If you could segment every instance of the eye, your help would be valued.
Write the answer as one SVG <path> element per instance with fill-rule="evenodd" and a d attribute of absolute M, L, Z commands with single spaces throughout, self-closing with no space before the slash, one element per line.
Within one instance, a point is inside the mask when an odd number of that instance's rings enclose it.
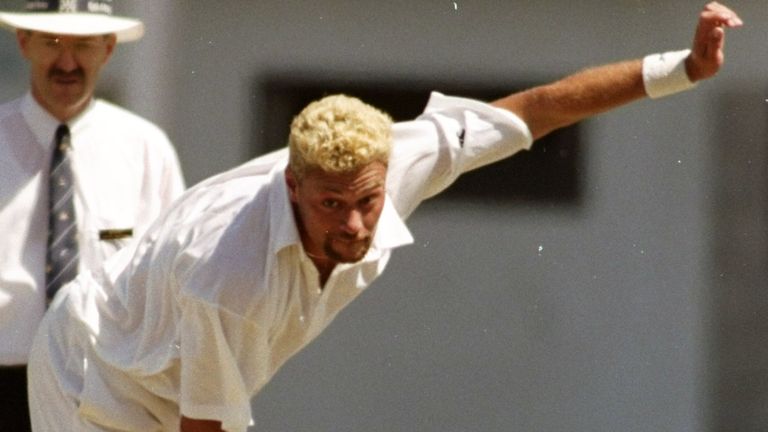
<path fill-rule="evenodd" d="M 339 202 L 336 200 L 330 199 L 326 199 L 322 201 L 322 203 L 323 207 L 331 209 L 334 209 L 339 207 Z"/>
<path fill-rule="evenodd" d="M 378 193 L 371 193 L 371 194 L 364 197 L 358 201 L 358 205 L 366 207 L 371 206 L 375 204 L 382 196 L 382 194 Z"/>
<path fill-rule="evenodd" d="M 60 44 L 60 39 L 58 38 L 44 38 L 43 41 L 44 46 L 51 48 L 58 48 Z"/>
<path fill-rule="evenodd" d="M 78 40 L 75 45 L 75 49 L 81 51 L 87 51 L 95 49 L 98 45 L 96 41 L 90 40 Z"/>

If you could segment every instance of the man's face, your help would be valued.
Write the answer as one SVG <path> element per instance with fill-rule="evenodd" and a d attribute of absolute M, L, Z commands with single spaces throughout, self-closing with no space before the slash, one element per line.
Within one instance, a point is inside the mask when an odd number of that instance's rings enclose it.
<path fill-rule="evenodd" d="M 345 174 L 331 174 L 316 170 L 309 171 L 301 181 L 297 181 L 289 170 L 285 173 L 297 222 L 305 250 L 310 256 L 328 258 L 337 263 L 346 263 L 357 262 L 363 258 L 371 245 L 377 224 L 385 202 L 385 193 L 386 165 L 380 162 L 374 162 L 353 173 Z"/>
<path fill-rule="evenodd" d="M 45 33 L 20 30 L 16 32 L 18 43 L 23 55 L 30 63 L 32 94 L 41 105 L 59 120 L 66 121 L 83 110 L 92 96 L 102 67 L 107 63 L 113 51 L 115 43 L 115 36 L 89 36 L 85 37 L 56 35 Z"/>

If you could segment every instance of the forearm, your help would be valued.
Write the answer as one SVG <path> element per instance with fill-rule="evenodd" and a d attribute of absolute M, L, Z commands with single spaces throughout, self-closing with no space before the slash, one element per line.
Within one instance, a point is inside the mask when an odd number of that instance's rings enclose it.
<path fill-rule="evenodd" d="M 569 76 L 558 81 L 513 94 L 492 103 L 494 105 L 511 111 L 525 121 L 535 140 L 554 130 L 577 122 L 586 118 L 639 99 L 645 96 L 642 72 L 642 60 L 639 59 L 590 68 Z"/>
<path fill-rule="evenodd" d="M 691 83 L 714 76 L 720 69 L 724 60 L 723 50 L 725 37 L 725 28 L 739 27 L 743 24 L 740 18 L 728 8 L 716 2 L 709 2 L 700 14 L 691 50 L 686 51 L 670 52 L 640 59 L 591 68 L 552 83 L 508 96 L 493 103 L 494 105 L 511 111 L 519 116 L 528 125 L 534 140 L 552 131 L 636 100 L 645 96 L 660 97 L 690 88 Z"/>

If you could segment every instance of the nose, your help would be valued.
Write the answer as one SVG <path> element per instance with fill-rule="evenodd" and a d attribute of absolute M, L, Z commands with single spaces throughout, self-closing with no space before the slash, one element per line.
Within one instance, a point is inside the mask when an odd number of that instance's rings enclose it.
<path fill-rule="evenodd" d="M 78 63 L 74 51 L 72 47 L 65 44 L 61 44 L 58 55 L 55 62 L 56 67 L 66 72 L 72 71 L 78 68 Z"/>
<path fill-rule="evenodd" d="M 357 209 L 353 209 L 345 213 L 345 217 L 343 219 L 341 228 L 343 232 L 351 235 L 355 235 L 363 229 L 363 217 L 361 212 Z"/>

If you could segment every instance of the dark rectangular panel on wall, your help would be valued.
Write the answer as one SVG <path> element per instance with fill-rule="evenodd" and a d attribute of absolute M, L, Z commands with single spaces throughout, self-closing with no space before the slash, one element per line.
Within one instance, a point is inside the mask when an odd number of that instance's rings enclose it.
<path fill-rule="evenodd" d="M 299 74 L 276 74 L 257 81 L 257 92 L 262 95 L 260 107 L 253 132 L 255 144 L 254 153 L 260 154 L 286 145 L 291 119 L 307 104 L 326 95 L 341 93 L 356 97 L 387 112 L 397 121 L 411 120 L 422 112 L 432 90 L 437 90 L 445 94 L 461 96 L 487 101 L 503 97 L 516 89 L 527 88 L 531 85 L 466 82 L 438 82 L 423 80 L 375 79 L 367 78 L 338 80 L 317 78 Z M 466 173 L 439 198 L 502 202 L 513 200 L 576 205 L 580 201 L 583 179 L 582 155 L 583 147 L 581 125 L 574 125 L 555 132 L 537 141 L 531 150 L 472 172 Z"/>

